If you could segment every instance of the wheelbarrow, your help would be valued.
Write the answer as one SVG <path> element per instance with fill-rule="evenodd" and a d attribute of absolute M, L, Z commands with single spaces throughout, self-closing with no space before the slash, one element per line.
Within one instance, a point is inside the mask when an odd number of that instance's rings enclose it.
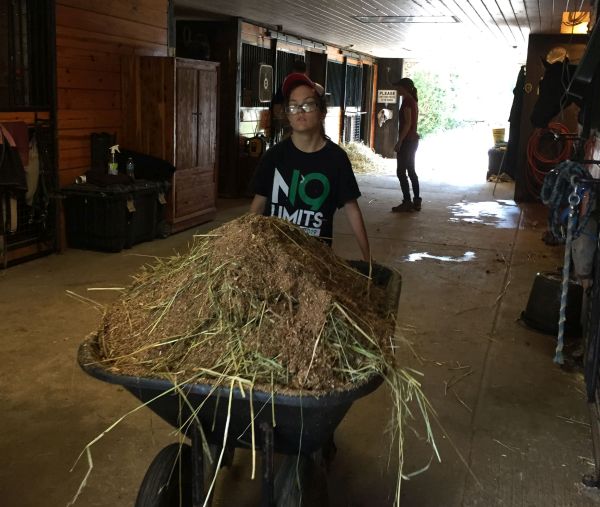
<path fill-rule="evenodd" d="M 173 443 L 161 450 L 148 468 L 138 493 L 135 507 L 199 507 L 210 505 L 209 487 L 217 471 L 215 466 L 221 457 L 221 466 L 231 465 L 235 448 L 254 449 L 261 452 L 262 482 L 261 507 L 296 507 L 315 504 L 307 493 L 308 479 L 316 464 L 329 464 L 335 453 L 334 432 L 354 401 L 374 391 L 382 382 L 382 377 L 375 376 L 366 382 L 350 389 L 335 391 L 319 396 L 275 394 L 255 390 L 252 395 L 252 408 L 248 391 L 235 387 L 231 394 L 229 387 L 206 384 L 194 384 L 182 386 L 180 392 L 173 390 L 173 384 L 167 380 L 117 375 L 107 370 L 103 364 L 95 362 L 95 336 L 80 345 L 78 357 L 79 365 L 90 375 L 106 382 L 121 385 L 168 423 L 189 437 L 190 444 Z M 387 289 L 386 311 L 395 314 L 398 306 L 401 284 L 400 275 L 383 266 L 373 263 L 371 273 L 374 283 Z M 365 274 L 369 272 L 369 263 L 353 261 L 353 266 Z M 285 455 L 276 471 L 274 453 Z M 325 492 L 321 491 L 321 503 L 326 504 Z M 185 393 L 184 401 L 181 392 Z"/>

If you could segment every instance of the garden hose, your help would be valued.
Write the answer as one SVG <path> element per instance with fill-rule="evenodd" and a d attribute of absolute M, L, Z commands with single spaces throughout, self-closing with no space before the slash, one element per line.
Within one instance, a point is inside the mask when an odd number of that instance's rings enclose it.
<path fill-rule="evenodd" d="M 551 170 L 559 163 L 569 158 L 572 152 L 573 146 L 572 140 L 563 136 L 569 133 L 568 127 L 561 123 L 556 122 L 549 124 L 547 128 L 535 130 L 528 141 L 527 150 L 528 169 L 526 176 L 527 189 L 532 196 L 539 197 L 540 189 L 546 175 Z M 553 137 L 555 141 L 562 140 L 563 145 L 559 153 L 552 158 L 540 150 L 541 139 L 548 138 L 549 134 Z"/>

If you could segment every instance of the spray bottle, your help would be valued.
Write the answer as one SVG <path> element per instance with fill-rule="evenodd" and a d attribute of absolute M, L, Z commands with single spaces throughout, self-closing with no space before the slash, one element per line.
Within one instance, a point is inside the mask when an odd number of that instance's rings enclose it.
<path fill-rule="evenodd" d="M 116 157 L 116 152 L 120 153 L 119 146 L 120 145 L 115 145 L 110 148 L 111 155 L 110 153 L 110 155 L 108 167 L 108 171 L 109 175 L 118 175 L 118 163 Z"/>

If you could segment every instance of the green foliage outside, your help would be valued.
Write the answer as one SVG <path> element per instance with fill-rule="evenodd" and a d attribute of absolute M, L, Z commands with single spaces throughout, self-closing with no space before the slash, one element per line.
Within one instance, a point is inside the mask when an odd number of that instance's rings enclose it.
<path fill-rule="evenodd" d="M 450 130 L 461 125 L 460 121 L 456 119 L 456 98 L 457 94 L 456 85 L 458 77 L 455 73 L 444 76 L 428 70 L 415 69 L 411 72 L 404 73 L 413 80 L 418 91 L 419 99 L 419 113 L 418 132 L 422 138 L 434 132 Z"/>
<path fill-rule="evenodd" d="M 420 60 L 404 60 L 403 75 L 410 78 L 414 81 L 419 93 L 419 120 L 418 131 L 422 137 L 460 127 L 474 127 L 478 125 L 493 128 L 507 126 L 508 118 L 513 98 L 513 90 L 521 62 L 514 56 L 504 59 L 485 57 L 475 61 L 469 59 L 455 60 L 440 59 Z"/>

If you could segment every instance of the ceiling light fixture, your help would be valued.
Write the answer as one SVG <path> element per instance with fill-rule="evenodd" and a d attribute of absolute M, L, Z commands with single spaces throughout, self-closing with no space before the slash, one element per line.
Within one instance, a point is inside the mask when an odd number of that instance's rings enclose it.
<path fill-rule="evenodd" d="M 584 11 L 566 11 L 562 13 L 562 21 L 560 31 L 561 33 L 576 34 L 586 34 L 588 31 L 588 25 L 590 21 L 590 12 Z"/>
<path fill-rule="evenodd" d="M 363 23 L 416 23 L 414 24 L 423 23 L 460 23 L 460 20 L 455 16 L 354 16 L 354 18 Z"/>

